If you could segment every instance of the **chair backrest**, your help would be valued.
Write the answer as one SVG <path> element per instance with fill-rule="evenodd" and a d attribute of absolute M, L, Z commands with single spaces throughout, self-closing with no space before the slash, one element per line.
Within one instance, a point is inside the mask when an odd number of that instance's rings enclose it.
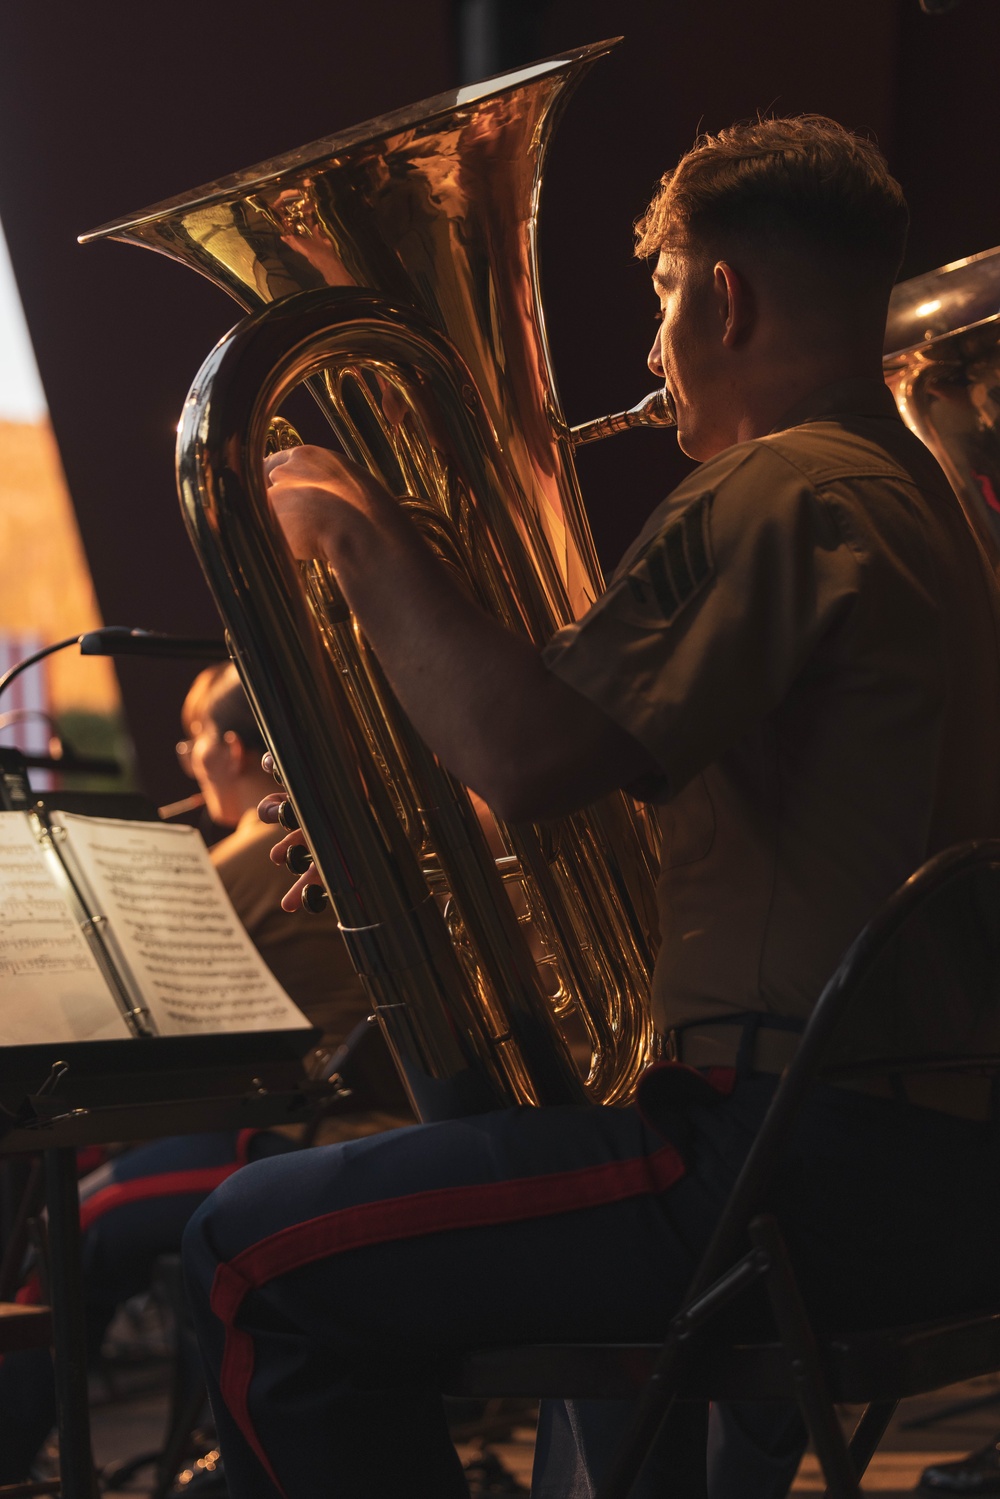
<path fill-rule="evenodd" d="M 818 1004 L 829 1009 L 832 1028 L 818 1064 L 825 1076 L 853 1073 L 986 1069 L 1000 1062 L 1000 841 L 962 845 L 929 861 L 892 898 L 851 947 Z"/>
<path fill-rule="evenodd" d="M 888 901 L 854 941 L 816 1003 L 795 1057 L 781 1080 L 686 1299 L 690 1300 L 727 1269 L 742 1247 L 748 1224 L 778 1163 L 783 1144 L 808 1091 L 819 1079 L 882 1073 L 890 1076 L 927 1071 L 1000 1073 L 1000 840 L 985 840 L 957 846 L 930 859 Z"/>

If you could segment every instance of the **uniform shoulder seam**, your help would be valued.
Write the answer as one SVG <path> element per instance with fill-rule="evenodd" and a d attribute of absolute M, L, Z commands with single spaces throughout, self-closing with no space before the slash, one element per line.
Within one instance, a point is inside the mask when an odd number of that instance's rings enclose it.
<path fill-rule="evenodd" d="M 849 513 L 830 496 L 824 492 L 827 486 L 851 477 L 867 477 L 862 474 L 839 474 L 826 481 L 818 481 L 804 469 L 789 455 L 778 447 L 767 444 L 765 450 L 793 472 L 812 496 L 824 514 L 830 517 L 844 545 L 862 562 L 870 557 L 869 550 L 854 532 L 850 524 Z M 919 492 L 919 486 L 902 472 L 900 477 L 907 479 L 911 486 Z"/>
<path fill-rule="evenodd" d="M 888 477 L 885 468 L 873 468 L 855 467 L 838 470 L 827 477 L 819 479 L 811 475 L 782 447 L 767 442 L 767 450 L 802 477 L 819 498 L 823 489 L 830 485 L 853 479 Z M 923 484 L 902 464 L 886 452 L 883 460 L 893 479 L 920 493 L 931 488 L 930 484 Z M 942 477 L 941 492 L 951 492 L 946 480 Z"/>

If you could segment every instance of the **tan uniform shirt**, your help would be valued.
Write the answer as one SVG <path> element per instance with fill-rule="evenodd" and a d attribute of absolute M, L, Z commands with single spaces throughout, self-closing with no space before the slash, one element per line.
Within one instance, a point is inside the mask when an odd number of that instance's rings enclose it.
<path fill-rule="evenodd" d="M 275 828 L 261 823 L 253 809 L 243 815 L 235 831 L 212 847 L 210 855 L 235 910 L 272 973 L 311 1022 L 322 1031 L 325 1049 L 335 1048 L 372 1009 L 348 955 L 333 912 L 288 914 L 279 905 L 292 880 L 286 868 L 270 863 L 269 851 L 276 840 Z M 404 1105 L 394 1109 L 390 1106 L 332 1116 L 322 1121 L 314 1143 L 322 1144 L 362 1137 L 413 1122 Z M 303 1133 L 303 1126 L 275 1126 L 277 1132 L 297 1138 Z"/>
<path fill-rule="evenodd" d="M 307 1016 L 334 1045 L 339 1044 L 356 1024 L 372 1011 L 349 957 L 333 912 L 286 914 L 279 904 L 293 879 L 285 868 L 271 863 L 268 852 L 278 838 L 273 827 L 261 823 L 253 808 L 243 815 L 235 831 L 212 847 L 211 858 L 241 922 L 277 980 Z"/>
<path fill-rule="evenodd" d="M 654 512 L 600 600 L 581 621 L 557 634 L 545 653 L 548 667 L 638 739 L 662 768 L 662 780 L 642 792 L 657 803 L 663 841 L 659 896 L 662 942 L 654 979 L 653 1010 L 659 1028 L 751 1009 L 805 1016 L 851 940 L 887 896 L 931 854 L 966 838 L 1000 835 L 1000 593 L 949 485 L 927 450 L 904 426 L 884 385 L 855 380 L 824 393 L 782 430 L 728 450 L 700 467 Z"/>

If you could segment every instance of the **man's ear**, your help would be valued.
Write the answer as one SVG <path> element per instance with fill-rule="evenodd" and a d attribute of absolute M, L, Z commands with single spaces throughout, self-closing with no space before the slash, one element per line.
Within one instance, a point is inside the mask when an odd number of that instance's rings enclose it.
<path fill-rule="evenodd" d="M 723 333 L 723 343 L 728 348 L 737 348 L 744 344 L 752 331 L 756 318 L 756 305 L 752 290 L 744 276 L 727 262 L 721 261 L 715 265 L 713 288 Z"/>
<path fill-rule="evenodd" d="M 237 732 L 232 729 L 223 733 L 222 742 L 227 746 L 229 765 L 236 776 L 242 776 L 255 762 L 255 757 L 248 752 Z"/>

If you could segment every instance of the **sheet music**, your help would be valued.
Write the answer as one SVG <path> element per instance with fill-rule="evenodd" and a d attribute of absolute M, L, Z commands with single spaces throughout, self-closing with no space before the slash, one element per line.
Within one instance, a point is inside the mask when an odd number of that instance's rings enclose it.
<path fill-rule="evenodd" d="M 196 828 L 153 823 L 130 822 L 54 812 L 51 819 L 61 855 L 108 922 L 105 939 L 117 947 L 116 958 L 141 995 L 161 1035 L 301 1028 L 310 1024 L 276 981 L 255 949 L 233 909 Z"/>
<path fill-rule="evenodd" d="M 132 1034 L 80 927 L 80 919 L 47 862 L 28 816 L 22 812 L 0 812 L 0 1045 L 16 1045 L 128 1038 Z"/>

